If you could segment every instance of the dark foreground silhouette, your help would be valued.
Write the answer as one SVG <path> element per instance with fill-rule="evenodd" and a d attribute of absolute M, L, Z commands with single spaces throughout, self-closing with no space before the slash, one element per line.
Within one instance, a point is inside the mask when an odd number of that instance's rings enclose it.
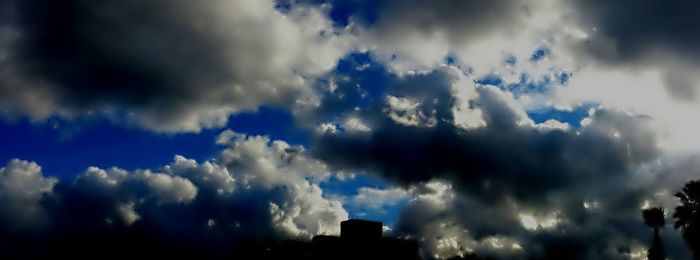
<path fill-rule="evenodd" d="M 664 248 L 660 236 L 660 230 L 665 224 L 665 216 L 664 212 L 662 208 L 649 208 L 642 211 L 642 216 L 646 225 L 650 227 L 654 230 L 654 234 L 650 248 L 648 250 L 648 260 L 662 260 L 666 259 Z"/>
<path fill-rule="evenodd" d="M 383 237 L 382 222 L 359 220 L 350 220 L 341 222 L 341 236 L 316 236 L 310 241 L 284 240 L 278 238 L 262 239 L 271 237 L 261 233 L 256 239 L 238 234 L 207 234 L 210 236 L 199 236 L 195 233 L 170 233 L 165 235 L 154 222 L 140 221 L 128 228 L 84 222 L 84 218 L 74 221 L 70 218 L 59 218 L 60 222 L 47 231 L 38 231 L 20 232 L 10 229 L 0 229 L 0 259 L 192 259 L 409 259 L 422 259 L 417 241 Z M 675 228 L 680 230 L 688 247 L 693 253 L 694 259 L 700 259 L 700 179 L 686 183 L 675 195 L 680 201 L 673 214 Z M 660 233 L 665 223 L 663 208 L 651 208 L 641 212 L 645 223 L 655 231 L 648 253 L 648 259 L 666 259 Z M 544 259 L 567 259 L 569 252 L 575 251 L 577 244 L 567 245 L 565 241 L 559 248 L 548 248 Z M 472 254 L 449 259 L 487 259 Z"/>
<path fill-rule="evenodd" d="M 263 244 L 253 245 L 240 253 L 236 258 L 243 259 L 346 259 L 395 259 L 416 260 L 421 259 L 417 241 L 383 237 L 382 223 L 364 220 L 348 220 L 341 223 L 341 233 L 339 237 L 322 235 L 316 236 L 309 242 L 305 242 L 290 240 L 275 244 Z"/>
<path fill-rule="evenodd" d="M 239 240 L 227 246 L 214 244 L 221 240 L 184 242 L 176 239 L 171 240 L 151 230 L 142 230 L 138 228 L 128 229 L 102 230 L 84 233 L 62 232 L 60 236 L 49 235 L 44 240 L 40 234 L 23 237 L 12 236 L 13 239 L 0 239 L 0 259 L 285 259 L 364 259 L 403 259 L 408 260 L 421 259 L 417 241 L 383 237 L 382 222 L 360 220 L 349 220 L 341 222 L 341 236 L 316 236 L 310 241 L 267 239 L 255 239 Z M 0 238 L 9 236 L 0 232 Z"/>
<path fill-rule="evenodd" d="M 673 216 L 676 220 L 674 227 L 681 230 L 684 239 L 688 247 L 693 253 L 694 259 L 700 259 L 700 180 L 695 180 L 689 182 L 684 185 L 681 191 L 674 194 L 680 201 L 681 205 L 676 208 Z"/>

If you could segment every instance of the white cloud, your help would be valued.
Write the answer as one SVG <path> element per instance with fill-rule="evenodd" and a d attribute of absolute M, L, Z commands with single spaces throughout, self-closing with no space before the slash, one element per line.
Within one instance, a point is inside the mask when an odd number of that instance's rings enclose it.
<path fill-rule="evenodd" d="M 361 133 L 366 132 L 370 132 L 371 128 L 368 126 L 360 119 L 356 117 L 349 117 L 344 121 L 343 120 L 342 125 L 343 129 L 349 132 L 357 132 Z"/>
<path fill-rule="evenodd" d="M 33 1 L 10 1 L 5 5 L 16 14 L 0 21 L 0 37 L 5 40 L 0 48 L 0 94 L 0 107 L 41 120 L 53 115 L 66 118 L 95 112 L 131 122 L 156 131 L 173 132 L 197 132 L 204 128 L 222 127 L 230 114 L 245 110 L 254 110 L 261 105 L 294 106 L 296 101 L 313 95 L 312 84 L 316 77 L 332 69 L 340 58 L 352 47 L 354 39 L 349 32 L 334 27 L 322 7 L 295 5 L 284 13 L 276 10 L 274 0 L 255 0 L 231 1 L 217 0 L 204 5 L 194 4 L 188 1 L 158 1 L 146 4 L 135 1 L 122 1 L 111 3 L 78 3 L 62 6 L 62 11 L 54 11 L 55 5 Z M 60 39 L 35 40 L 59 30 L 83 30 L 75 35 L 64 34 Z M 36 12 L 52 12 L 45 20 L 36 20 L 35 13 L 28 13 L 29 4 Z M 57 69 L 55 64 L 69 64 L 75 68 L 69 72 Z M 85 46 L 81 49 L 63 49 L 56 41 L 72 46 Z M 52 52 L 61 53 L 53 57 Z"/>
<path fill-rule="evenodd" d="M 387 99 L 388 108 L 385 110 L 389 117 L 397 123 L 408 126 L 430 127 L 435 125 L 437 120 L 433 115 L 425 115 L 420 107 L 421 106 L 421 102 L 417 100 L 413 100 L 409 98 L 402 98 L 389 95 Z"/>
<path fill-rule="evenodd" d="M 41 167 L 35 163 L 31 162 L 14 159 L 9 162 L 5 167 L 0 168 L 0 217 L 3 221 L 2 226 L 11 230 L 16 229 L 21 230 L 27 228 L 36 228 L 47 224 L 44 210 L 41 205 L 42 196 L 51 194 L 58 179 L 51 177 L 45 177 L 41 171 Z"/>
<path fill-rule="evenodd" d="M 214 163 L 207 161 L 200 164 L 193 160 L 177 155 L 172 163 L 164 167 L 164 171 L 172 175 L 180 176 L 189 180 L 198 187 L 205 188 L 219 194 L 223 195 L 230 194 L 236 191 L 236 181 L 226 168 Z"/>
<path fill-rule="evenodd" d="M 282 191 L 283 198 L 270 200 L 269 209 L 274 225 L 292 236 L 309 238 L 317 234 L 339 234 L 339 222 L 347 218 L 347 214 L 339 201 L 326 199 L 318 184 L 329 177 L 330 173 L 326 166 L 321 162 L 306 156 L 302 146 L 292 146 L 282 141 L 271 141 L 266 137 L 257 136 L 235 139 L 221 154 L 217 162 L 231 173 L 241 192 L 249 192 L 260 191 L 273 192 Z"/>
<path fill-rule="evenodd" d="M 509 218 L 507 211 L 489 212 L 489 216 L 478 216 L 484 213 L 481 207 L 473 207 L 477 205 L 464 205 L 465 201 L 449 183 L 433 180 L 424 184 L 413 186 L 411 190 L 411 198 L 393 232 L 398 235 L 405 235 L 410 238 L 418 240 L 427 255 L 436 258 L 445 258 L 457 255 L 461 256 L 466 254 L 475 252 L 480 255 L 485 254 L 509 259 L 522 257 L 522 249 L 517 239 L 502 235 L 483 235 L 478 232 L 476 227 L 469 224 L 469 218 L 473 219 L 494 217 L 500 220 Z"/>
<path fill-rule="evenodd" d="M 142 218 L 138 208 L 151 204 L 160 205 L 187 203 L 191 203 L 197 195 L 197 187 L 187 179 L 163 173 L 154 173 L 149 170 L 139 170 L 132 172 L 117 168 L 105 170 L 95 167 L 91 167 L 75 179 L 75 189 L 88 196 L 92 196 L 102 199 L 108 214 L 104 219 L 119 220 L 125 224 L 130 225 Z"/>
<path fill-rule="evenodd" d="M 126 170 L 118 168 L 103 169 L 91 167 L 71 181 L 59 182 L 55 178 L 44 178 L 37 163 L 16 160 L 10 161 L 6 167 L 0 168 L 0 216 L 3 220 L 2 231 L 31 227 L 46 233 L 49 239 L 59 239 L 65 232 L 85 234 L 105 232 L 104 227 L 113 230 L 140 230 L 163 241 L 175 240 L 199 250 L 199 241 L 213 242 L 205 248 L 221 253 L 226 251 L 240 239 L 263 238 L 291 238 L 308 239 L 317 234 L 338 235 L 341 221 L 349 218 L 340 201 L 327 198 L 318 185 L 332 175 L 325 164 L 308 156 L 302 147 L 290 145 L 282 141 L 271 141 L 268 137 L 242 135 L 228 130 L 223 135 L 233 139 L 217 138 L 226 146 L 216 159 L 199 163 L 181 156 L 175 156 L 174 161 L 158 170 Z M 57 183 L 60 188 L 53 189 Z"/>
<path fill-rule="evenodd" d="M 344 204 L 347 205 L 356 207 L 360 209 L 360 211 L 370 211 L 382 214 L 386 212 L 386 207 L 395 206 L 402 202 L 407 200 L 409 196 L 409 191 L 398 187 L 382 189 L 369 187 L 362 187 L 357 190 L 357 194 L 353 196 L 344 198 Z"/>

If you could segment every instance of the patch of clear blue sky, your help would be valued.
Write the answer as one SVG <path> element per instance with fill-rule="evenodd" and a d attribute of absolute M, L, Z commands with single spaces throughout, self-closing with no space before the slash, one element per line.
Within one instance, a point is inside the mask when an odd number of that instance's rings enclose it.
<path fill-rule="evenodd" d="M 335 26 L 340 27 L 346 27 L 350 22 L 351 16 L 357 24 L 366 25 L 370 25 L 375 23 L 379 15 L 378 14 L 380 6 L 383 2 L 380 0 L 277 0 L 275 6 L 279 11 L 284 13 L 289 11 L 293 4 L 312 4 L 317 5 L 330 4 L 330 8 L 328 15 L 332 20 Z"/>
<path fill-rule="evenodd" d="M 529 60 L 531 61 L 529 62 L 536 62 L 550 55 L 550 49 L 546 47 L 539 47 L 533 52 Z"/>
<path fill-rule="evenodd" d="M 549 108 L 527 112 L 528 116 L 536 123 L 541 123 L 546 121 L 552 119 L 568 124 L 575 129 L 581 128 L 581 120 L 588 117 L 588 113 L 589 109 L 598 106 L 595 104 L 583 104 L 571 110 L 562 110 L 553 108 Z"/>
<path fill-rule="evenodd" d="M 357 195 L 360 188 L 365 187 L 380 189 L 387 189 L 392 187 L 388 182 L 375 175 L 363 173 L 356 175 L 354 178 L 346 180 L 333 180 L 325 182 L 320 185 L 326 195 L 332 197 L 342 197 L 349 199 Z M 379 208 L 374 208 L 345 202 L 344 207 L 348 212 L 350 218 L 354 218 L 369 219 L 383 222 L 387 226 L 392 227 L 399 218 L 401 210 L 405 205 L 409 198 L 405 198 L 394 204 L 384 205 Z"/>
<path fill-rule="evenodd" d="M 375 23 L 379 15 L 378 14 L 382 1 L 376 0 L 332 0 L 333 4 L 330 15 L 336 25 L 341 26 L 347 25 L 351 16 L 355 19 L 355 21 L 366 25 Z"/>
<path fill-rule="evenodd" d="M 109 167 L 115 166 L 128 169 L 147 168 L 156 169 L 172 161 L 174 155 L 181 155 L 201 161 L 214 157 L 222 148 L 214 144 L 216 137 L 223 129 L 208 129 L 199 133 L 177 134 L 161 134 L 138 128 L 115 124 L 104 118 L 83 118 L 73 121 L 54 119 L 41 123 L 31 122 L 25 118 L 12 121 L 0 120 L 0 162 L 6 162 L 14 158 L 35 161 L 42 166 L 45 174 L 65 179 L 69 179 L 85 170 L 88 166 Z M 306 133 L 296 127 L 293 116 L 287 111 L 270 107 L 261 107 L 258 111 L 242 113 L 231 117 L 226 128 L 251 135 L 266 135 L 274 139 L 281 139 L 293 144 L 308 145 L 309 139 Z"/>
<path fill-rule="evenodd" d="M 369 53 L 353 53 L 339 61 L 335 71 L 336 75 L 346 76 L 353 79 L 346 84 L 358 85 L 367 93 L 369 98 L 377 98 L 381 97 L 390 80 L 395 79 L 383 65 L 374 61 Z M 366 101 L 357 101 L 361 103 Z"/>

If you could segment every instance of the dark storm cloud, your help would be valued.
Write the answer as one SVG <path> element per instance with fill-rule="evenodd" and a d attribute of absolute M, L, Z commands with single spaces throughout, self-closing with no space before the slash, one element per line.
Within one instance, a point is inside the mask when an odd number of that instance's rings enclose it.
<path fill-rule="evenodd" d="M 147 127 L 167 131 L 196 131 L 203 127 L 222 126 L 229 114 L 239 109 L 254 109 L 261 104 L 289 105 L 305 94 L 304 79 L 331 68 L 345 48 L 330 31 L 323 34 L 328 22 L 316 8 L 296 7 L 286 14 L 276 12 L 273 1 L 210 1 L 205 4 L 186 1 L 42 1 L 23 1 L 5 0 L 3 4 L 4 17 L 1 22 L 3 44 L 0 48 L 0 76 L 0 93 L 2 105 L 38 117 L 59 113 L 113 112 L 126 111 L 131 119 Z"/>
<path fill-rule="evenodd" d="M 0 230 L 0 257 L 49 257 L 55 254 L 66 256 L 111 258 L 121 256 L 225 257 L 237 252 L 244 242 L 290 238 L 307 239 L 316 234 L 337 234 L 340 221 L 348 217 L 340 202 L 324 198 L 318 184 L 329 176 L 325 165 L 306 156 L 303 149 L 261 137 L 245 136 L 226 132 L 218 142 L 227 145 L 216 160 L 200 163 L 179 156 L 170 164 L 157 171 L 144 170 L 128 171 L 116 168 L 105 170 L 91 167 L 72 181 L 60 181 L 44 176 L 37 164 L 15 159 L 0 169 Z"/>
<path fill-rule="evenodd" d="M 428 184 L 419 194 L 405 209 L 393 232 L 398 235 L 406 235 L 426 239 L 425 248 L 434 248 L 439 241 L 454 239 L 458 244 L 454 247 L 432 250 L 438 253 L 459 252 L 461 247 L 472 249 L 482 255 L 496 256 L 500 259 L 561 259 L 625 259 L 646 256 L 646 248 L 651 240 L 651 230 L 643 224 L 639 209 L 644 204 L 663 207 L 671 213 L 677 202 L 669 198 L 668 189 L 675 189 L 681 185 L 670 184 L 688 179 L 679 177 L 687 174 L 688 167 L 663 167 L 657 169 L 660 179 L 646 180 L 649 176 L 642 172 L 623 178 L 602 178 L 588 187 L 572 187 L 567 191 L 549 194 L 548 203 L 538 206 L 526 205 L 515 199 L 501 203 L 485 203 L 475 196 L 461 194 L 453 188 L 443 192 L 434 188 L 435 184 Z M 668 257 L 672 259 L 687 259 L 690 252 L 685 247 L 680 234 L 667 225 L 661 232 Z M 536 217 L 539 225 L 546 225 L 535 229 L 526 229 L 518 218 L 520 213 Z M 490 242 L 495 238 L 504 247 L 496 249 Z M 518 250 L 511 249 L 511 243 L 518 243 Z M 673 222 L 668 214 L 666 223 Z M 663 180 L 673 175 L 673 181 Z M 547 219 L 556 221 L 547 225 Z"/>
<path fill-rule="evenodd" d="M 699 81 L 694 72 L 700 65 L 697 61 L 700 56 L 700 34 L 697 29 L 700 19 L 696 14 L 700 11 L 700 4 L 696 1 L 674 0 L 667 1 L 663 0 L 636 1 L 622 0 L 615 1 L 595 0 L 590 0 L 573 1 L 573 6 L 577 18 L 582 27 L 588 34 L 588 38 L 582 42 L 575 44 L 585 57 L 591 57 L 606 64 L 620 65 L 626 67 L 636 68 L 641 67 L 655 67 L 664 72 L 664 85 L 671 96 L 681 101 L 692 101 L 697 99 L 697 85 Z"/>
<path fill-rule="evenodd" d="M 535 124 L 517 104 L 512 94 L 493 87 L 475 85 L 454 68 L 443 67 L 432 72 L 389 78 L 382 98 L 369 98 L 359 107 L 346 104 L 316 118 L 337 118 L 334 130 L 322 130 L 312 144 L 312 153 L 333 167 L 373 172 L 413 190 L 416 197 L 408 203 L 393 231 L 397 235 L 408 235 L 420 240 L 426 251 L 446 256 L 464 252 L 449 246 L 452 240 L 461 242 L 463 247 L 510 259 L 525 255 L 544 257 L 554 256 L 559 252 L 580 252 L 582 259 L 617 258 L 630 254 L 629 250 L 618 252 L 610 247 L 633 248 L 645 245 L 647 230 L 637 218 L 640 204 L 662 186 L 642 184 L 630 180 L 643 177 L 637 173 L 640 166 L 653 163 L 663 153 L 658 146 L 659 137 L 649 118 L 602 107 L 596 108 L 584 119 L 580 128 L 562 127 L 553 122 Z M 558 223 L 552 230 L 534 232 L 523 227 L 518 215 L 533 214 L 538 220 L 557 219 Z M 326 100 L 355 96 L 363 90 L 351 82 L 339 84 Z M 351 131 L 342 123 L 346 117 L 356 118 L 370 129 L 366 131 Z M 477 115 L 483 122 L 464 127 L 458 123 L 462 113 Z M 522 249 L 494 249 L 492 241 L 515 243 Z M 437 179 L 447 183 L 446 193 L 430 183 Z M 343 106 L 348 111 L 335 115 Z M 589 202 L 590 209 L 583 206 Z"/>
<path fill-rule="evenodd" d="M 376 170 L 388 178 L 404 183 L 427 181 L 438 176 L 454 179 L 468 191 L 481 193 L 510 194 L 520 197 L 528 197 L 573 185 L 583 185 L 600 177 L 626 173 L 638 164 L 656 158 L 659 152 L 656 147 L 655 134 L 648 126 L 648 119 L 608 110 L 600 110 L 590 117 L 590 124 L 578 130 L 543 129 L 532 125 L 517 125 L 527 119 L 507 105 L 509 95 L 490 87 L 477 88 L 479 99 L 469 101 L 474 102 L 483 116 L 486 127 L 467 129 L 457 126 L 452 118 L 456 97 L 451 96 L 450 86 L 453 82 L 448 73 L 444 71 L 397 80 L 393 87 L 386 89 L 389 94 L 423 101 L 417 114 L 434 118 L 435 125 L 431 127 L 407 126 L 392 119 L 386 110 L 389 105 L 383 101 L 367 113 L 367 124 L 372 130 L 366 133 L 320 134 L 313 147 L 314 154 L 335 166 Z M 358 112 L 359 118 L 363 118 L 363 112 Z M 466 88 L 472 86 L 456 86 Z M 619 138 L 614 136 L 617 131 Z"/>
<path fill-rule="evenodd" d="M 505 29 L 498 27 L 524 18 L 524 12 L 528 7 L 526 2 L 515 0 L 472 0 L 466 1 L 456 0 L 438 1 L 412 0 L 406 1 L 384 0 L 382 1 L 355 1 L 355 3 L 362 3 L 363 8 L 352 8 L 352 4 L 344 3 L 336 4 L 341 7 L 347 7 L 351 11 L 356 11 L 349 16 L 349 20 L 354 20 L 362 25 L 376 29 L 378 33 L 388 33 L 392 36 L 399 36 L 403 30 L 417 30 L 427 36 L 439 32 L 445 32 L 452 39 L 458 42 L 477 33 L 487 32 L 494 29 Z"/>
<path fill-rule="evenodd" d="M 330 3 L 330 9 L 329 14 L 339 26 L 345 26 L 352 22 L 368 27 L 379 26 L 415 27 L 428 33 L 432 33 L 433 29 L 448 28 L 452 32 L 468 30 L 484 30 L 489 26 L 515 18 L 510 15 L 512 11 L 526 6 L 523 2 L 516 0 L 470 0 L 466 1 L 456 0 L 439 1 L 413 0 L 402 1 L 392 0 L 359 0 L 341 1 L 333 0 L 319 1 L 297 0 L 280 0 L 281 5 L 287 6 L 293 3 L 315 2 Z"/>
<path fill-rule="evenodd" d="M 645 256 L 651 237 L 650 230 L 644 224 L 640 215 L 640 208 L 648 199 L 652 205 L 664 206 L 669 212 L 676 203 L 661 195 L 652 195 L 670 185 L 666 183 L 635 181 L 647 177 L 639 173 L 631 178 L 602 178 L 588 187 L 572 187 L 567 191 L 550 193 L 545 204 L 538 206 L 527 205 L 516 199 L 498 202 L 484 202 L 477 196 L 472 196 L 444 183 L 434 182 L 420 185 L 416 196 L 404 209 L 392 232 L 396 235 L 417 238 L 429 252 L 443 256 L 464 253 L 468 250 L 474 250 L 480 255 L 493 256 L 499 259 L 626 259 Z M 673 259 L 684 259 L 689 257 L 680 235 L 669 226 L 661 230 L 667 254 Z M 537 219 L 539 227 L 526 228 L 521 222 L 519 214 L 526 214 Z M 496 196 L 503 194 L 490 194 Z"/>
<path fill-rule="evenodd" d="M 688 58 L 692 61 L 699 53 L 700 34 L 697 29 L 700 19 L 696 14 L 700 9 L 700 3 L 695 1 L 675 0 L 655 0 L 643 1 L 621 0 L 614 1 L 596 0 L 575 1 L 575 7 L 587 31 L 595 28 L 588 50 L 602 59 L 614 62 L 633 62 L 638 61 L 657 51 L 664 52 L 683 58 Z"/>

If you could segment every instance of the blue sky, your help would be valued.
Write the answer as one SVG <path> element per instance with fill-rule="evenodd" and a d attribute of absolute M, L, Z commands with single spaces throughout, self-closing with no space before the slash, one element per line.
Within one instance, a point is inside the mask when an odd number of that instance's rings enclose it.
<path fill-rule="evenodd" d="M 223 129 L 212 129 L 193 134 L 160 134 L 133 127 L 118 125 L 104 118 L 88 118 L 71 121 L 52 119 L 47 122 L 35 123 L 22 119 L 2 122 L 0 144 L 13 149 L 4 149 L 0 155 L 5 162 L 13 158 L 26 158 L 40 163 L 48 173 L 62 178 L 69 179 L 82 172 L 90 166 L 96 166 L 104 168 L 115 167 L 130 169 L 138 169 L 157 168 L 169 162 L 176 154 L 199 160 L 211 159 L 221 148 L 215 144 L 215 138 Z M 284 140 L 291 144 L 304 145 L 308 143 L 308 137 L 301 129 L 295 129 L 294 118 L 286 111 L 262 106 L 258 111 L 239 114 L 231 117 L 228 124 L 225 128 L 252 135 L 266 135 L 272 138 Z"/>

